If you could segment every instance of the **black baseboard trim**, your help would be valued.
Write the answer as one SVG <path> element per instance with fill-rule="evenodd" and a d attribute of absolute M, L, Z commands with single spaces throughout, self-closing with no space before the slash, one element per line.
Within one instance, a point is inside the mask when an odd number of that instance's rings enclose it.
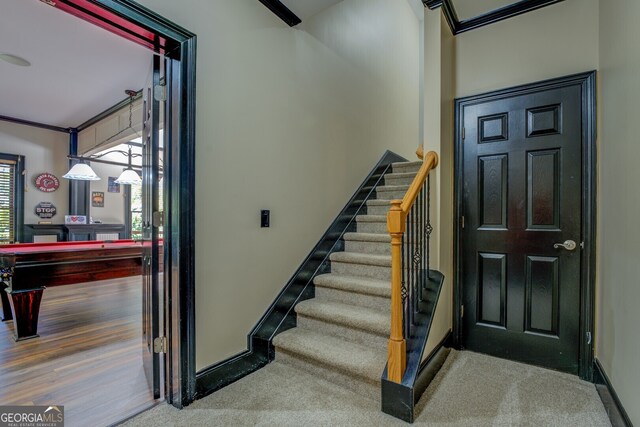
<path fill-rule="evenodd" d="M 415 400 L 414 404 L 417 404 L 419 399 L 438 373 L 445 362 L 451 350 L 452 334 L 450 330 L 445 337 L 441 341 L 434 349 L 425 361 L 421 364 L 414 388 Z"/>
<path fill-rule="evenodd" d="M 245 351 L 214 365 L 204 369 L 196 374 L 196 392 L 194 397 L 196 400 L 206 396 L 236 381 L 266 365 L 269 361 L 264 355 L 254 351 Z"/>
<path fill-rule="evenodd" d="M 445 362 L 451 350 L 452 336 L 451 330 L 447 334 L 433 350 L 421 365 L 413 385 L 403 383 L 400 384 L 386 380 L 386 376 L 381 379 L 381 391 L 382 411 L 397 418 L 409 423 L 413 423 L 415 418 L 415 406 L 424 392 L 431 383 Z"/>
<path fill-rule="evenodd" d="M 294 308 L 297 303 L 315 297 L 315 288 L 312 281 L 316 275 L 330 272 L 329 255 L 335 251 L 343 250 L 344 246 L 343 236 L 346 232 L 355 231 L 355 215 L 366 214 L 366 201 L 375 194 L 375 188 L 382 180 L 385 174 L 390 170 L 392 163 L 408 161 L 406 159 L 387 150 L 321 238 L 248 335 L 247 350 L 206 368 L 196 373 L 196 399 L 204 397 L 263 367 L 275 358 L 275 353 L 272 343 L 273 338 L 279 333 L 295 327 L 297 321 Z"/>
<path fill-rule="evenodd" d="M 616 392 L 598 359 L 594 359 L 594 375 L 593 379 L 596 386 L 596 389 L 601 399 L 613 427 L 634 427 Z"/>

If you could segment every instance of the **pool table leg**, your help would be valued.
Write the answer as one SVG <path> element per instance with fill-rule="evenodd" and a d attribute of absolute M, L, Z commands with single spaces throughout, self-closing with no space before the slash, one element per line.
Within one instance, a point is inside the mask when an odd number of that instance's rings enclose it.
<path fill-rule="evenodd" d="M 15 341 L 19 341 L 28 339 L 38 337 L 37 330 L 40 305 L 44 287 L 25 290 L 12 290 L 10 287 L 6 292 L 9 297 L 11 309 L 14 320 L 14 337 Z"/>
<path fill-rule="evenodd" d="M 7 283 L 3 281 L 0 281 L 0 302 L 2 305 L 2 310 L 0 313 L 1 318 L 0 320 L 5 321 L 9 321 L 13 319 L 10 306 L 9 300 L 7 295 L 5 291 L 8 287 Z"/>

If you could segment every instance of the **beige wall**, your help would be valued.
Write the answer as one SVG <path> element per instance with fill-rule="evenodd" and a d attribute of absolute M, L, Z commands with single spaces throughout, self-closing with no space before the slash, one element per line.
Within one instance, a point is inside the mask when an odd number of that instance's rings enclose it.
<path fill-rule="evenodd" d="M 455 59 L 456 47 L 454 38 L 443 15 L 438 12 L 432 19 L 439 33 L 432 35 L 439 38 L 439 54 L 436 58 L 438 63 L 439 78 L 439 95 L 435 100 L 438 104 L 439 112 L 437 125 L 440 130 L 437 151 L 440 157 L 436 176 L 438 185 L 436 204 L 433 208 L 437 213 L 437 223 L 433 224 L 437 232 L 437 239 L 432 244 L 432 251 L 438 254 L 437 269 L 444 274 L 445 279 L 436 311 L 432 327 L 424 354 L 428 355 L 442 340 L 452 328 L 453 304 L 453 187 L 454 161 L 453 157 L 454 137 L 454 101 L 456 85 L 455 76 Z"/>
<path fill-rule="evenodd" d="M 104 207 L 94 207 L 90 205 L 90 215 L 94 221 L 99 219 L 105 224 L 124 224 L 124 186 L 120 185 L 120 193 L 108 193 L 108 176 L 117 177 L 120 175 L 124 168 L 120 166 L 92 162 L 91 167 L 102 180 L 90 182 L 90 192 L 104 192 Z M 122 161 L 120 158 L 116 161 Z"/>
<path fill-rule="evenodd" d="M 568 0 L 478 29 L 456 35 L 456 79 L 457 85 L 456 96 L 461 97 L 581 72 L 598 69 L 598 0 Z"/>
<path fill-rule="evenodd" d="M 640 143 L 635 125 L 638 120 L 637 107 L 640 96 L 640 26 L 640 2 L 634 0 L 600 1 L 600 83 L 601 131 L 599 159 L 600 171 L 599 198 L 600 202 L 598 244 L 599 256 L 599 292 L 597 356 L 603 366 L 632 422 L 640 426 L 640 370 L 638 366 L 640 343 L 638 328 L 640 324 L 640 281 L 638 274 L 638 261 L 640 257 L 640 228 L 637 223 L 640 216 L 640 199 L 638 192 L 640 173 L 637 162 L 640 157 Z"/>
<path fill-rule="evenodd" d="M 51 219 L 52 223 L 64 223 L 64 217 L 68 210 L 68 203 L 69 185 L 67 180 L 61 177 L 68 171 L 68 162 L 66 157 L 69 147 L 69 135 L 65 133 L 12 123 L 0 120 L 0 152 L 25 156 L 25 183 L 24 224 L 34 224 L 41 220 L 34 212 L 36 206 L 40 201 L 51 202 L 57 207 L 57 214 Z M 60 182 L 60 188 L 54 192 L 48 193 L 42 192 L 35 188 L 34 180 L 42 172 L 48 172 L 57 176 Z"/>
<path fill-rule="evenodd" d="M 297 28 L 289 28 L 258 1 L 141 0 L 142 4 L 198 34 L 198 72 L 196 167 L 196 319 L 197 369 L 202 368 L 244 350 L 248 333 L 386 148 L 410 158 L 418 144 L 418 69 L 419 23 L 405 0 L 347 0 L 327 10 Z M 259 228 L 259 209 L 272 209 L 272 228 Z"/>
<path fill-rule="evenodd" d="M 425 150 L 435 150 L 439 156 L 439 164 L 432 178 L 432 220 L 434 227 L 431 243 L 433 264 L 445 277 L 443 286 L 424 353 L 426 358 L 452 328 L 453 282 L 453 141 L 455 81 L 455 55 L 456 51 L 455 40 L 440 9 L 433 11 L 425 9 L 425 17 L 424 46 L 425 50 Z"/>

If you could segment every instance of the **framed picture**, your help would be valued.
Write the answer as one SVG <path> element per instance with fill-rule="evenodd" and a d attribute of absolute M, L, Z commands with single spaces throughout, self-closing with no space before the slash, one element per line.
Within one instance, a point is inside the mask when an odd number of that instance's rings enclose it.
<path fill-rule="evenodd" d="M 92 203 L 92 207 L 104 207 L 104 192 L 92 192 L 92 198 L 91 196 Z"/>
<path fill-rule="evenodd" d="M 116 182 L 117 177 L 108 177 L 108 192 L 113 193 L 120 193 L 120 184 Z"/>

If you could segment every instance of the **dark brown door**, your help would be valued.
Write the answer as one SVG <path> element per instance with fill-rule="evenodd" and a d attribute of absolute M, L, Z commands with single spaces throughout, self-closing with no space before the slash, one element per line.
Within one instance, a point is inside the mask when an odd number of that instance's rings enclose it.
<path fill-rule="evenodd" d="M 460 267 L 462 315 L 462 344 L 466 349 L 578 374 L 580 354 L 580 313 L 582 158 L 583 135 L 581 86 L 575 85 L 465 104 L 460 121 L 463 127 L 461 207 L 464 223 L 460 230 Z"/>

